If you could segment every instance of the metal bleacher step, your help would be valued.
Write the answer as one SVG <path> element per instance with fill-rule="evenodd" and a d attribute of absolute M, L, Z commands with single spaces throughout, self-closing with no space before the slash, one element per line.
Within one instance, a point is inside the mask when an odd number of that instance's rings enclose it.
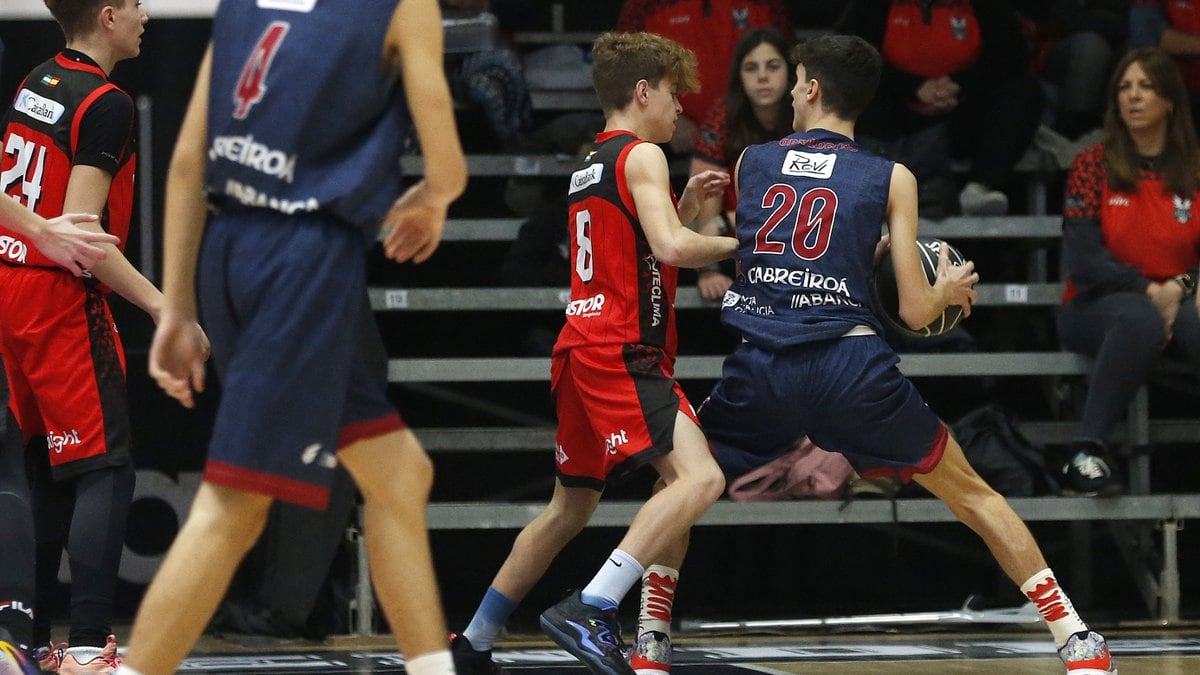
<path fill-rule="evenodd" d="M 372 309 L 376 311 L 478 311 L 549 310 L 562 311 L 569 300 L 569 289 L 552 287 L 450 288 L 392 288 L 376 287 L 369 289 Z M 1059 283 L 1009 283 L 1005 284 L 980 284 L 975 287 L 978 293 L 977 306 L 1055 306 L 1060 302 L 1064 286 Z M 677 290 L 675 306 L 677 310 L 705 309 L 714 311 L 720 307 L 720 301 L 703 301 L 695 287 L 682 287 Z"/>
<path fill-rule="evenodd" d="M 935 499 L 860 499 L 847 502 L 836 500 L 791 500 L 767 502 L 743 502 L 719 501 L 699 520 L 698 526 L 877 523 L 951 523 L 959 521 L 944 503 Z M 1014 498 L 1007 500 L 1026 522 L 1045 521 L 1180 520 L 1200 517 L 1200 495 L 1168 495 L 1127 496 L 1115 499 L 1058 496 Z M 545 502 L 432 502 L 427 511 L 430 529 L 517 529 L 523 527 L 545 508 Z M 602 501 L 587 525 L 591 527 L 627 527 L 644 502 L 630 501 Z"/>
<path fill-rule="evenodd" d="M 899 369 L 909 377 L 994 375 L 1011 376 L 1083 375 L 1089 371 L 1090 360 L 1078 354 L 1063 352 L 993 352 L 977 353 L 902 354 Z M 390 382 L 488 382 L 549 380 L 550 360 L 544 357 L 485 357 L 481 358 L 395 358 L 388 361 L 388 378 Z M 676 364 L 675 376 L 680 379 L 718 379 L 724 356 L 680 356 Z"/>
<path fill-rule="evenodd" d="M 555 431 L 554 427 L 431 427 L 414 429 L 426 449 L 432 452 L 546 452 L 555 445 Z M 1044 445 L 1064 445 L 1070 442 L 1078 428 L 1078 422 L 1073 420 L 1031 420 L 1018 422 L 1021 432 L 1033 442 Z M 1156 443 L 1200 443 L 1200 420 L 1193 418 L 1163 419 L 1149 420 L 1149 441 Z M 1124 443 L 1129 435 L 1128 423 L 1122 421 L 1115 425 L 1111 440 L 1115 445 Z"/>
<path fill-rule="evenodd" d="M 1050 215 L 1042 216 L 1010 215 L 1008 216 L 982 217 L 959 216 L 938 220 L 922 219 L 919 226 L 921 235 L 944 238 L 949 240 L 970 239 L 991 239 L 1002 238 L 1042 240 L 1061 238 L 1061 216 Z M 520 218 L 452 218 L 447 220 L 443 236 L 443 242 L 511 241 L 515 239 L 524 220 Z"/>

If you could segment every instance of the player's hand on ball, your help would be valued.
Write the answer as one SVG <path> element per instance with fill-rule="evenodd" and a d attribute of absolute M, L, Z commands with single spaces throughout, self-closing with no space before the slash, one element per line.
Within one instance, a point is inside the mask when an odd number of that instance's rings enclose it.
<path fill-rule="evenodd" d="M 966 261 L 960 265 L 952 265 L 949 260 L 949 247 L 944 245 L 939 249 L 937 272 L 938 278 L 947 281 L 945 286 L 948 300 L 947 306 L 957 305 L 962 308 L 964 317 L 970 316 L 971 306 L 977 299 L 977 293 L 974 289 L 975 284 L 979 282 L 979 276 L 974 270 L 974 261 Z"/>
<path fill-rule="evenodd" d="M 884 232 L 876 245 L 873 256 L 873 264 L 878 265 L 884 254 L 888 252 L 890 248 L 890 234 Z"/>

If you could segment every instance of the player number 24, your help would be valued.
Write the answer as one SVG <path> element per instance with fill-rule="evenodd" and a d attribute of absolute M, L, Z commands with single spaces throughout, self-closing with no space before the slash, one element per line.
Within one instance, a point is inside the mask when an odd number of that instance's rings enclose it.
<path fill-rule="evenodd" d="M 794 186 L 780 183 L 771 186 L 764 194 L 761 205 L 763 209 L 773 209 L 756 234 L 754 254 L 782 255 L 787 249 L 788 241 L 770 237 L 777 227 L 794 213 L 794 225 L 790 242 L 793 253 L 803 260 L 814 260 L 821 257 L 828 249 L 838 203 L 837 194 L 829 188 L 823 187 L 812 188 L 799 197 Z"/>
<path fill-rule="evenodd" d="M 11 133 L 3 150 L 6 156 L 13 156 L 15 160 L 12 166 L 0 173 L 0 191 L 6 192 L 18 180 L 22 181 L 21 193 L 25 199 L 24 205 L 31 210 L 35 210 L 41 195 L 46 148 L 32 141 L 27 141 L 17 134 Z"/>

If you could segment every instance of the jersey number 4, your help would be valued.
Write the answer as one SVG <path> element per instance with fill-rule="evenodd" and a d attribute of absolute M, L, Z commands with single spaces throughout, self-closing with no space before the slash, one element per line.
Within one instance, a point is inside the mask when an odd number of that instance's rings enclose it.
<path fill-rule="evenodd" d="M 819 187 L 808 190 L 803 196 L 798 196 L 795 187 L 787 184 L 774 184 L 764 194 L 761 205 L 763 209 L 773 209 L 756 234 L 753 254 L 783 254 L 787 249 L 789 242 L 771 238 L 772 233 L 786 219 L 794 214 L 794 223 L 790 244 L 795 255 L 804 260 L 814 260 L 824 255 L 828 248 L 836 214 L 838 200 L 835 192 L 825 187 Z"/>
<path fill-rule="evenodd" d="M 252 107 L 262 100 L 267 89 L 265 82 L 270 67 L 290 27 L 289 22 L 275 21 L 270 24 L 260 37 L 243 67 L 235 87 L 233 96 L 235 107 L 233 115 L 235 119 L 245 119 Z"/>
<path fill-rule="evenodd" d="M 22 182 L 21 193 L 24 197 L 24 205 L 31 210 L 35 210 L 41 195 L 46 148 L 32 141 L 27 141 L 15 133 L 10 133 L 4 148 L 5 157 L 13 156 L 13 164 L 0 174 L 0 192 L 8 192 L 11 186 L 19 180 Z"/>

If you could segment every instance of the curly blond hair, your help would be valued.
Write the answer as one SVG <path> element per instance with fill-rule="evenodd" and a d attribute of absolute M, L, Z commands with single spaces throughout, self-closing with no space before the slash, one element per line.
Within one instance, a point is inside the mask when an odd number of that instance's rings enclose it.
<path fill-rule="evenodd" d="M 625 108 L 631 102 L 635 83 L 644 79 L 654 87 L 664 78 L 668 78 L 674 85 L 678 93 L 696 92 L 700 90 L 696 56 L 692 51 L 669 39 L 653 33 L 639 32 L 630 33 L 608 32 L 599 36 L 593 43 L 593 85 L 602 108 L 606 112 Z"/>

